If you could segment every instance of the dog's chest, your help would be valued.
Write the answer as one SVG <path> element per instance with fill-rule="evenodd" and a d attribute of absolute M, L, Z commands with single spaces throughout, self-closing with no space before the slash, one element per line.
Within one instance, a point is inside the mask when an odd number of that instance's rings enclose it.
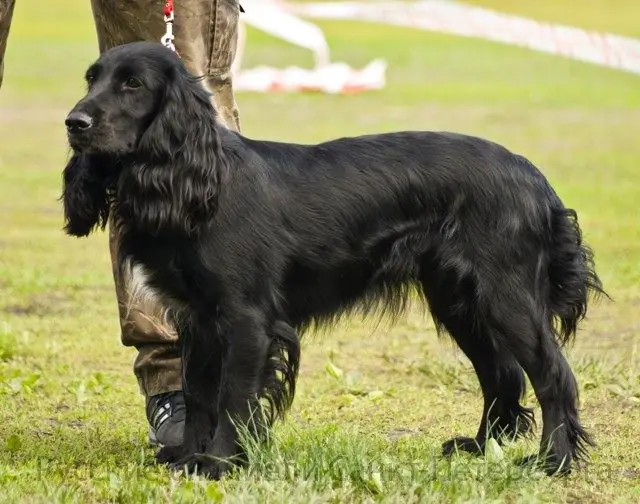
<path fill-rule="evenodd" d="M 172 322 L 175 318 L 186 314 L 187 304 L 154 280 L 152 271 L 145 265 L 132 259 L 128 259 L 122 264 L 121 273 L 122 277 L 121 282 L 122 294 L 120 302 L 124 304 L 126 316 L 130 320 L 150 326 L 152 330 L 158 331 L 168 335 L 173 332 Z"/>
<path fill-rule="evenodd" d="M 121 264 L 123 299 L 128 316 L 139 319 L 152 325 L 155 330 L 160 330 L 166 333 L 172 331 L 170 327 L 172 321 L 179 317 L 188 317 L 192 304 L 193 288 L 190 288 L 188 279 L 192 277 L 191 267 L 184 260 L 181 254 L 162 246 L 150 247 L 144 247 L 130 250 Z"/>

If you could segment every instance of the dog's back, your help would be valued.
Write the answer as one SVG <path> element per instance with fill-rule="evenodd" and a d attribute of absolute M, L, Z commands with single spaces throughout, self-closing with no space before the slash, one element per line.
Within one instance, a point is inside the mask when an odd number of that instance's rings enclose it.
<path fill-rule="evenodd" d="M 552 212 L 564 212 L 564 207 L 542 174 L 527 160 L 492 142 L 475 137 L 445 132 L 400 132 L 338 139 L 316 145 L 303 145 L 242 139 L 244 156 L 251 161 L 239 167 L 237 175 L 252 192 L 252 204 L 263 209 L 261 216 L 271 225 L 259 224 L 260 216 L 255 217 L 255 227 L 273 232 L 270 242 L 279 242 L 279 255 L 288 255 L 287 289 L 292 318 L 298 322 L 309 315 L 333 314 L 346 303 L 361 307 L 363 298 L 396 314 L 405 306 L 408 290 L 401 286 L 420 282 L 429 268 L 452 275 L 451 283 L 479 273 L 489 279 L 501 276 L 503 266 L 523 256 L 536 263 L 543 243 L 547 254 L 553 238 L 550 233 Z"/>
<path fill-rule="evenodd" d="M 545 178 L 532 163 L 499 145 L 476 137 L 444 132 L 400 132 L 338 139 L 316 145 L 301 145 L 250 140 L 243 140 L 244 156 L 251 161 L 244 163 L 236 175 L 252 193 L 252 200 L 264 200 L 263 206 L 287 217 L 286 227 L 300 254 L 326 262 L 333 253 L 357 256 L 392 242 L 395 237 L 406 236 L 418 230 L 427 233 L 432 244 L 423 243 L 423 248 L 439 243 L 452 243 L 466 255 L 477 255 L 485 239 L 494 242 L 497 236 L 507 244 L 549 228 L 550 209 L 564 209 L 563 205 Z"/>
<path fill-rule="evenodd" d="M 278 195 L 301 199 L 315 212 L 322 214 L 322 207 L 346 205 L 351 210 L 361 206 L 365 212 L 378 207 L 389 197 L 402 206 L 402 217 L 425 217 L 425 212 L 442 212 L 452 203 L 461 204 L 460 200 L 482 200 L 479 205 L 493 215 L 499 206 L 518 203 L 526 193 L 539 204 L 562 205 L 541 172 L 529 161 L 497 144 L 481 138 L 446 132 L 398 132 L 337 139 L 315 145 L 306 145 L 248 140 L 243 143 L 257 158 L 248 166 L 249 176 L 286 192 Z M 521 202 L 534 206 L 535 202 Z"/>

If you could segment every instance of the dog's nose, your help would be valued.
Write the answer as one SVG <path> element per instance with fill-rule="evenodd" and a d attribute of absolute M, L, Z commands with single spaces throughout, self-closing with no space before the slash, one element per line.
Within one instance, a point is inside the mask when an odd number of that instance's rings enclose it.
<path fill-rule="evenodd" d="M 92 118 L 88 114 L 81 112 L 71 112 L 67 117 L 65 121 L 66 126 L 68 131 L 73 133 L 83 131 L 89 129 L 92 125 Z"/>

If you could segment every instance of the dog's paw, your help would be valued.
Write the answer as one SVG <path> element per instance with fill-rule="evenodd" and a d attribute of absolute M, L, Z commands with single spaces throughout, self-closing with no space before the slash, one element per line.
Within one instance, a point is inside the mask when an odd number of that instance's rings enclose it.
<path fill-rule="evenodd" d="M 457 437 L 443 443 L 442 448 L 442 452 L 444 456 L 450 456 L 456 453 L 456 451 L 462 451 L 470 453 L 474 455 L 483 455 L 483 448 L 478 443 L 475 438 L 461 437 Z"/>
<path fill-rule="evenodd" d="M 231 469 L 232 465 L 212 456 L 204 454 L 192 454 L 170 464 L 170 468 L 175 471 L 183 471 L 187 474 L 197 474 L 213 480 L 218 480 L 227 472 Z"/>
<path fill-rule="evenodd" d="M 172 464 L 186 457 L 187 451 L 181 446 L 164 446 L 158 450 L 155 456 L 156 462 L 160 464 Z"/>
<path fill-rule="evenodd" d="M 571 463 L 565 460 L 560 460 L 554 455 L 548 455 L 545 457 L 541 455 L 530 455 L 517 459 L 515 462 L 516 465 L 529 468 L 536 468 L 544 471 L 549 476 L 568 476 L 571 472 Z"/>

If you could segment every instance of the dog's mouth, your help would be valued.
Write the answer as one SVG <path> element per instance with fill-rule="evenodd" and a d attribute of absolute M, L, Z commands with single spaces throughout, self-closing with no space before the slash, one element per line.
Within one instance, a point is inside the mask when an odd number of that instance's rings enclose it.
<path fill-rule="evenodd" d="M 75 152 L 80 153 L 89 153 L 92 149 L 92 135 L 85 133 L 72 132 L 68 132 L 67 135 L 68 142 L 70 146 Z"/>
<path fill-rule="evenodd" d="M 118 157 L 129 155 L 135 147 L 135 142 L 130 140 L 119 142 L 113 142 L 113 135 L 108 134 L 110 132 L 100 131 L 86 132 L 67 132 L 67 136 L 68 144 L 75 153 L 80 154 L 87 154 L 110 155 Z"/>
<path fill-rule="evenodd" d="M 90 133 L 68 133 L 67 137 L 69 145 L 73 151 L 79 154 L 106 154 L 110 152 L 109 146 L 104 140 L 100 140 L 100 136 L 95 134 L 95 132 Z"/>

